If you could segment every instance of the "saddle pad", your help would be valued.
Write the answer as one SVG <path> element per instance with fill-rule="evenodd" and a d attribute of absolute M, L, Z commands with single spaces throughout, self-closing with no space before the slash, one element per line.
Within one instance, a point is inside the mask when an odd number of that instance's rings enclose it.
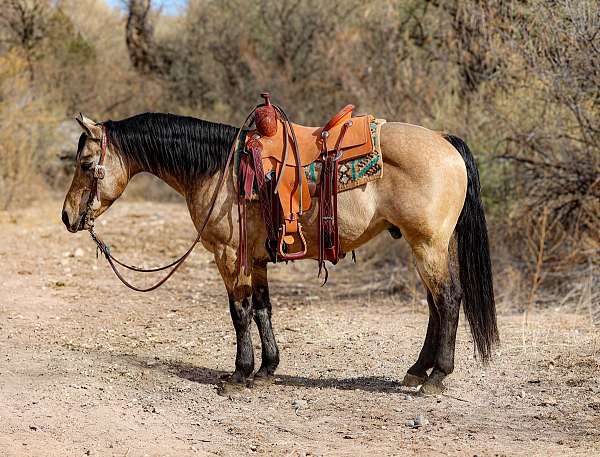
<path fill-rule="evenodd" d="M 381 126 L 387 121 L 383 119 L 373 119 L 370 123 L 370 132 L 373 142 L 373 150 L 369 153 L 359 157 L 341 161 L 338 168 L 338 193 L 344 191 L 351 189 L 381 178 L 383 174 L 383 161 L 380 142 L 380 134 Z M 309 184 L 311 195 L 315 195 L 316 185 L 319 182 L 321 165 L 320 163 L 313 163 L 303 168 Z"/>

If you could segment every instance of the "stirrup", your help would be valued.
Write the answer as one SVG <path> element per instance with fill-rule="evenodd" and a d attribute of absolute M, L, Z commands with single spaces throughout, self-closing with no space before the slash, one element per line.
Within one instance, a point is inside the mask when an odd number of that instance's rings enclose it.
<path fill-rule="evenodd" d="M 298 222 L 298 237 L 300 240 L 302 246 L 300 251 L 289 253 L 284 252 L 284 239 L 286 235 L 285 223 L 281 224 L 278 245 L 278 255 L 280 259 L 285 261 L 292 260 L 298 260 L 302 258 L 306 255 L 307 251 L 307 247 L 305 238 L 302 229 L 300 222 Z"/>

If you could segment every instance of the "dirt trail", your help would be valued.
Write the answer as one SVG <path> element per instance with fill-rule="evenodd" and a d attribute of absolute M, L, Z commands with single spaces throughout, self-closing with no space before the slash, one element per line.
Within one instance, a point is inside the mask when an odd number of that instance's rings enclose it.
<path fill-rule="evenodd" d="M 555 310 L 534 314 L 525 326 L 521 316 L 500 315 L 502 346 L 494 363 L 484 369 L 473 360 L 471 339 L 461 318 L 455 373 L 449 378 L 447 394 L 438 398 L 423 398 L 398 383 L 417 356 L 426 327 L 425 306 L 413 307 L 387 299 L 345 298 L 338 289 L 352 286 L 333 275 L 329 286 L 320 289 L 312 263 L 273 268 L 274 326 L 283 356 L 276 384 L 249 389 L 232 399 L 217 395 L 218 376 L 233 369 L 235 338 L 222 285 L 208 253 L 201 248 L 166 286 L 152 294 L 133 293 L 119 284 L 103 261 L 97 261 L 87 234 L 69 235 L 59 222 L 60 202 L 0 215 L 0 456 L 54 455 L 61 456 L 302 455 L 490 455 L 600 455 L 600 337 L 587 318 Z M 158 263 L 183 250 L 194 235 L 184 207 L 172 204 L 123 203 L 109 212 L 98 229 L 125 259 L 144 264 Z M 430 423 L 415 430 L 405 425 L 421 413 Z M 289 279 L 292 270 L 301 279 Z M 285 283 L 287 292 L 277 291 Z"/>

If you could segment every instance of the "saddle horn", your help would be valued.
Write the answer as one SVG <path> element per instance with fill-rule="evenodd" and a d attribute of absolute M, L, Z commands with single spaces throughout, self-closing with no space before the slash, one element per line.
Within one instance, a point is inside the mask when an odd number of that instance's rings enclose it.
<path fill-rule="evenodd" d="M 265 100 L 265 104 L 255 109 L 255 115 L 256 130 L 261 136 L 268 137 L 273 137 L 277 132 L 277 114 L 275 109 L 270 100 L 271 94 L 266 92 L 260 94 Z"/>

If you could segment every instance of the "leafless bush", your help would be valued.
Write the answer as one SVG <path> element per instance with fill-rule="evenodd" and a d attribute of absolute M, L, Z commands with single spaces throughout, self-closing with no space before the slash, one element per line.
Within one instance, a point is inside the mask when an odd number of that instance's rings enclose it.
<path fill-rule="evenodd" d="M 549 289 L 574 299 L 573 286 L 584 282 L 589 270 L 599 268 L 600 240 L 600 98 L 600 48 L 596 45 L 600 32 L 600 13 L 595 2 L 562 0 L 550 6 L 541 3 L 536 22 L 527 25 L 528 39 L 509 43 L 530 74 L 535 75 L 537 84 L 529 90 L 528 102 L 536 107 L 538 119 L 513 127 L 513 132 L 506 137 L 505 151 L 498 156 L 513 163 L 514 191 L 521 199 L 513 214 L 513 220 L 524 220 L 527 224 L 517 224 L 515 228 L 521 233 L 527 229 L 527 244 L 536 248 L 521 250 L 522 242 L 517 242 L 517 257 L 524 261 L 532 276 L 532 297 L 543 283 Z M 574 272 L 583 277 L 581 281 L 573 278 Z"/>
<path fill-rule="evenodd" d="M 1 36 L 5 46 L 17 48 L 23 55 L 27 63 L 27 69 L 30 79 L 34 79 L 35 75 L 34 64 L 34 60 L 39 57 L 39 45 L 46 35 L 48 27 L 48 20 L 51 12 L 50 3 L 48 0 L 7 0 L 0 10 L 0 22 L 3 26 Z"/>
<path fill-rule="evenodd" d="M 33 192 L 31 185 L 34 179 L 38 177 L 40 170 L 48 162 L 48 147 L 52 142 L 57 122 L 57 115 L 47 108 L 43 100 L 35 99 L 28 87 L 28 80 L 10 75 L 28 64 L 13 54 L 0 59 L 0 65 L 4 70 L 0 76 L 1 87 L 0 118 L 0 209 L 6 210 L 13 202 L 31 198 Z"/>

